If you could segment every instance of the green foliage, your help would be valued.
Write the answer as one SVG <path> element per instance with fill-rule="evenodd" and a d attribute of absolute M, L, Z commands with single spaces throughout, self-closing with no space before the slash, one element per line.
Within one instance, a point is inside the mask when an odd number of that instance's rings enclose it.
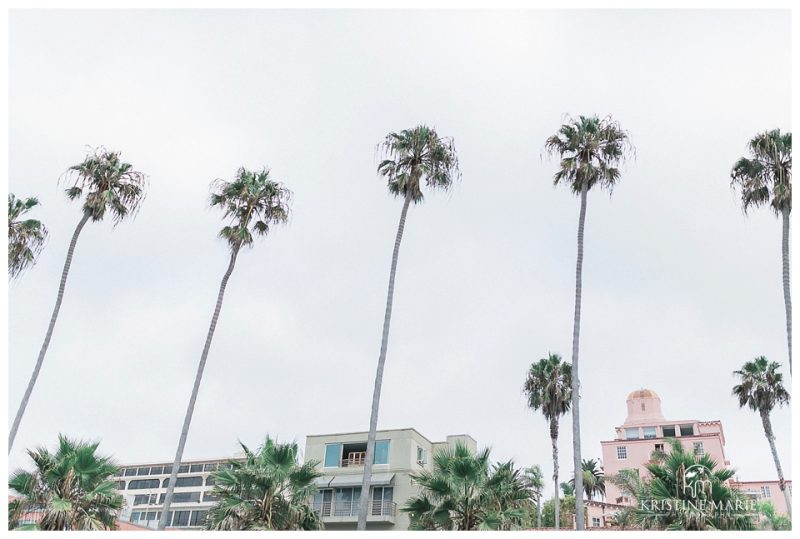
<path fill-rule="evenodd" d="M 523 389 L 528 401 L 528 406 L 533 410 L 541 411 L 545 418 L 549 420 L 557 419 L 569 411 L 571 404 L 571 390 L 572 384 L 571 365 L 562 361 L 559 354 L 550 353 L 547 358 L 540 359 L 537 363 L 533 363 L 530 367 Z"/>
<path fill-rule="evenodd" d="M 232 249 L 237 251 L 243 246 L 250 246 L 253 242 L 253 234 L 266 236 L 272 225 L 284 223 L 288 220 L 292 192 L 282 184 L 271 179 L 269 169 L 265 168 L 256 173 L 240 167 L 234 180 L 229 182 L 219 179 L 213 183 L 209 205 L 222 207 L 224 218 L 231 221 L 220 231 L 219 236 L 226 240 Z"/>
<path fill-rule="evenodd" d="M 569 495 L 560 500 L 559 509 L 559 529 L 574 529 L 575 505 L 575 496 Z M 545 528 L 555 528 L 555 500 L 551 498 L 543 503 L 542 510 L 542 526 Z"/>
<path fill-rule="evenodd" d="M 116 517 L 124 502 L 116 490 L 117 484 L 109 479 L 119 470 L 111 458 L 97 455 L 96 450 L 99 444 L 71 440 L 60 434 L 58 448 L 54 454 L 44 447 L 27 451 L 36 466 L 32 471 L 18 470 L 13 473 L 9 481 L 9 488 L 20 496 L 9 503 L 9 529 L 37 529 L 53 531 L 76 530 L 111 530 L 115 528 Z M 27 522 L 33 516 L 36 523 Z"/>
<path fill-rule="evenodd" d="M 387 178 L 389 190 L 393 195 L 404 197 L 408 196 L 416 203 L 421 203 L 424 197 L 421 188 L 422 180 L 431 189 L 447 190 L 460 175 L 458 160 L 452 138 L 439 137 L 435 130 L 424 125 L 411 129 L 404 130 L 399 133 L 390 133 L 379 146 L 386 158 L 378 165 L 378 173 Z"/>
<path fill-rule="evenodd" d="M 110 212 L 115 223 L 118 223 L 126 217 L 137 212 L 144 197 L 147 180 L 143 173 L 133 170 L 132 165 L 121 161 L 119 152 L 112 152 L 100 147 L 87 155 L 83 162 L 68 169 L 66 177 L 70 186 L 64 191 L 71 200 L 83 198 L 83 209 L 91 218 L 93 222 L 103 220 L 106 212 Z"/>
<path fill-rule="evenodd" d="M 562 492 L 564 498 L 570 497 L 574 498 L 575 494 L 574 481 L 569 482 L 563 482 L 559 485 Z"/>
<path fill-rule="evenodd" d="M 515 468 L 512 461 L 490 465 L 490 453 L 487 448 L 473 455 L 463 444 L 457 444 L 456 448 L 439 451 L 433 458 L 433 470 L 411 475 L 413 481 L 421 487 L 421 492 L 418 496 L 411 498 L 401 510 L 410 514 L 412 529 L 423 530 L 506 530 L 519 529 L 531 522 L 532 497 L 519 470 Z"/>
<path fill-rule="evenodd" d="M 583 459 L 582 463 L 583 481 L 583 491 L 586 498 L 591 500 L 598 496 L 605 496 L 605 479 L 603 470 L 598 461 L 594 459 Z M 569 485 L 573 487 L 573 495 L 574 493 L 574 478 L 569 480 Z"/>
<path fill-rule="evenodd" d="M 11 278 L 16 278 L 26 269 L 35 265 L 36 258 L 43 248 L 48 234 L 46 227 L 39 220 L 31 219 L 21 219 L 21 217 L 40 204 L 37 198 L 18 199 L 14 194 L 9 193 L 8 198 L 8 273 Z"/>
<path fill-rule="evenodd" d="M 751 361 L 745 363 L 741 370 L 734 371 L 734 375 L 739 376 L 741 382 L 733 387 L 733 395 L 738 399 L 740 407 L 747 407 L 760 413 L 768 413 L 776 406 L 781 406 L 790 402 L 790 395 L 783 385 L 783 375 L 778 371 L 780 364 L 776 362 L 769 362 L 766 357 L 760 356 Z"/>
<path fill-rule="evenodd" d="M 785 209 L 791 212 L 791 174 L 792 158 L 791 153 L 792 133 L 782 133 L 778 128 L 757 135 L 747 143 L 751 158 L 741 157 L 733 167 L 731 174 L 731 187 L 740 191 L 743 211 L 747 212 L 749 208 L 768 204 L 777 215 Z"/>
<path fill-rule="evenodd" d="M 782 531 L 791 530 L 791 521 L 787 516 L 777 514 L 774 506 L 771 501 L 766 501 L 758 504 L 758 511 L 761 517 L 760 528 L 766 530 Z"/>
<path fill-rule="evenodd" d="M 560 167 L 554 178 L 554 184 L 566 183 L 576 195 L 584 189 L 588 191 L 596 185 L 611 190 L 619 180 L 620 174 L 618 167 L 633 151 L 627 132 L 621 129 L 620 125 L 610 117 L 603 118 L 579 116 L 578 119 L 569 118 L 567 123 L 563 124 L 556 134 L 548 138 L 545 144 L 545 149 L 548 153 L 560 155 Z"/>
<path fill-rule="evenodd" d="M 729 487 L 726 482 L 733 476 L 733 469 L 717 468 L 717 463 L 708 455 L 697 456 L 685 450 L 679 441 L 672 440 L 670 450 L 662 459 L 649 462 L 646 466 L 649 475 L 648 479 L 642 479 L 636 470 L 623 470 L 612 480 L 624 494 L 634 500 L 633 517 L 637 525 L 644 529 L 667 530 L 748 530 L 753 528 L 749 498 L 738 491 Z"/>
<path fill-rule="evenodd" d="M 296 443 L 280 444 L 267 437 L 265 443 L 255 452 L 241 443 L 246 458 L 242 461 L 233 460 L 212 474 L 215 484 L 211 493 L 219 499 L 208 513 L 205 528 L 211 530 L 314 530 L 323 528 L 318 514 L 311 507 L 309 501 L 316 490 L 315 479 L 321 475 L 316 471 L 317 462 L 312 460 L 300 465 L 298 461 L 298 447 Z"/>

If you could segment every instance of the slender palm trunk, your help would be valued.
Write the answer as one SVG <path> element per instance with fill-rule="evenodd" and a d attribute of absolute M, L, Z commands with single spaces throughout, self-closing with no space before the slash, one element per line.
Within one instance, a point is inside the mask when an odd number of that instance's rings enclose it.
<path fill-rule="evenodd" d="M 161 515 L 158 525 L 158 530 L 165 529 L 172 501 L 178 473 L 184 450 L 205 366 L 219 316 L 227 283 L 233 271 L 238 254 L 239 247 L 233 247 L 227 270 L 222 279 L 219 290 L 216 304 L 198 367 L 191 395 L 187 409 L 172 469 Z"/>
<path fill-rule="evenodd" d="M 560 514 L 559 485 L 558 445 L 557 447 L 558 431 L 558 425 L 557 421 L 551 421 L 550 432 L 552 451 L 553 465 L 554 469 L 553 476 L 555 494 L 554 495 L 554 509 L 555 529 L 560 530 Z"/>
<path fill-rule="evenodd" d="M 90 218 L 90 214 L 85 211 L 82 217 L 75 229 L 69 246 L 65 263 L 63 268 L 56 301 L 49 325 L 32 374 L 9 433 L 8 446 L 8 453 L 10 454 L 17 432 L 42 366 L 44 358 L 48 349 L 58 316 L 63 299 L 67 279 L 78 238 L 83 228 Z"/>
<path fill-rule="evenodd" d="M 368 511 L 370 494 L 369 489 L 374 456 L 376 432 L 383 375 L 387 351 L 395 282 L 395 278 L 400 246 L 403 234 L 407 214 L 411 200 L 410 195 L 406 195 L 400 218 L 393 252 L 383 328 L 381 346 L 374 385 L 367 445 L 361 494 L 359 504 L 359 513 L 357 525 L 357 530 L 365 530 Z"/>
<path fill-rule="evenodd" d="M 572 355 L 572 407 L 573 429 L 573 456 L 575 496 L 575 508 L 576 530 L 585 530 L 583 503 L 583 482 L 582 469 L 579 402 L 580 397 L 579 358 L 580 319 L 581 313 L 582 285 L 582 274 L 584 243 L 584 230 L 588 189 L 584 185 L 581 191 L 581 202 L 578 231 L 577 242 L 576 285 L 573 336 Z"/>
<path fill-rule="evenodd" d="M 537 495 L 537 529 L 541 529 L 541 499 L 542 493 L 540 489 Z"/>
<path fill-rule="evenodd" d="M 778 455 L 774 440 L 775 440 L 768 411 L 761 411 L 760 414 L 764 431 L 769 443 L 779 480 L 779 487 L 785 498 L 787 509 L 787 515 L 791 520 L 791 498 L 785 483 L 784 475 L 782 469 Z"/>
<path fill-rule="evenodd" d="M 790 289 L 790 256 L 789 245 L 790 223 L 790 212 L 788 208 L 782 208 L 782 269 L 783 291 L 785 304 L 788 354 L 790 373 L 792 373 L 792 313 Z"/>

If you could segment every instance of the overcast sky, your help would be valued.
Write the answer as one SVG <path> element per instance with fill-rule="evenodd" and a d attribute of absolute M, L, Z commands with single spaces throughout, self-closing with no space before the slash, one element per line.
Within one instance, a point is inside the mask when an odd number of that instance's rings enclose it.
<path fill-rule="evenodd" d="M 729 170 L 753 134 L 771 128 L 791 129 L 789 11 L 217 11 L 17 11 L 10 14 L 10 190 L 20 196 L 37 196 L 51 236 L 37 266 L 9 286 L 9 423 L 13 418 L 46 330 L 70 236 L 81 215 L 56 183 L 67 167 L 82 160 L 88 145 L 112 148 L 150 178 L 149 194 L 137 218 L 113 228 L 110 222 L 88 225 L 80 237 L 56 331 L 10 459 L 10 466 L 27 465 L 24 448 L 55 442 L 57 433 L 102 440 L 101 448 L 123 463 L 171 460 L 228 252 L 217 235 L 222 216 L 207 206 L 209 182 L 232 177 L 238 166 L 266 167 L 295 192 L 292 220 L 240 256 L 228 287 L 186 449 L 186 458 L 224 457 L 237 451 L 237 439 L 257 446 L 266 434 L 303 443 L 307 434 L 367 430 L 391 253 L 401 206 L 376 174 L 376 145 L 386 133 L 426 123 L 455 140 L 464 177 L 449 194 L 433 193 L 409 212 L 400 258 L 379 428 L 413 427 L 435 442 L 455 433 L 469 433 L 497 459 L 514 458 L 519 465 L 539 464 L 552 475 L 546 421 L 526 408 L 521 388 L 528 366 L 552 350 L 570 360 L 578 201 L 567 189 L 551 186 L 557 161 L 542 157 L 543 143 L 568 114 L 611 114 L 630 132 L 636 151 L 612 197 L 599 190 L 588 195 L 581 350 L 583 457 L 601 457 L 600 446 L 626 418 L 625 395 L 643 386 L 659 393 L 666 418 L 723 421 L 727 455 L 743 480 L 777 478 L 757 414 L 739 408 L 730 395 L 734 370 L 758 354 L 786 364 L 779 221 L 765 208 L 745 217 L 729 184 Z M 772 414 L 786 475 L 791 474 L 789 410 Z M 571 473 L 571 418 L 564 418 L 560 443 L 562 476 Z"/>

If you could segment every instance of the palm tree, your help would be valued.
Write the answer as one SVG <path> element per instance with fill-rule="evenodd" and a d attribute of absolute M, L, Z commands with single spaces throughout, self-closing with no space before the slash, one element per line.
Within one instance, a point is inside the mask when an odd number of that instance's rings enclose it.
<path fill-rule="evenodd" d="M 373 461 L 382 382 L 387 351 L 398 256 L 408 210 L 411 203 L 420 204 L 424 199 L 422 188 L 423 182 L 431 190 L 447 190 L 460 175 L 453 139 L 440 137 L 435 130 L 423 124 L 412 129 L 404 130 L 399 133 L 390 133 L 379 146 L 387 157 L 378 165 L 378 173 L 388 179 L 389 193 L 404 200 L 393 250 L 382 336 L 373 393 L 361 496 L 359 502 L 358 530 L 365 530 L 369 504 L 369 490 Z"/>
<path fill-rule="evenodd" d="M 315 479 L 321 475 L 315 470 L 318 462 L 310 460 L 301 465 L 298 462 L 298 445 L 294 443 L 280 444 L 267 437 L 265 442 L 256 452 L 240 443 L 244 453 L 244 460 L 231 460 L 228 466 L 221 468 L 212 474 L 214 485 L 211 493 L 219 499 L 209 511 L 205 525 L 206 530 L 322 530 L 322 523 L 317 513 L 312 510 L 309 501 L 316 491 Z"/>
<path fill-rule="evenodd" d="M 568 412 L 571 405 L 572 371 L 570 365 L 562 362 L 560 355 L 551 353 L 548 356 L 531 365 L 523 389 L 527 397 L 529 407 L 535 411 L 540 411 L 548 422 L 551 441 L 554 471 L 553 476 L 555 491 L 554 499 L 555 507 L 555 526 L 559 528 L 559 483 L 558 448 L 557 443 L 560 417 Z"/>
<path fill-rule="evenodd" d="M 760 356 L 751 361 L 745 363 L 741 370 L 734 371 L 734 375 L 740 376 L 739 384 L 735 385 L 733 389 L 733 395 L 738 399 L 740 407 L 748 407 L 760 415 L 764 432 L 769 444 L 779 479 L 779 486 L 785 498 L 789 515 L 791 515 L 791 498 L 787 490 L 782 469 L 775 444 L 775 439 L 770 418 L 771 411 L 777 406 L 788 405 L 790 399 L 790 395 L 783 385 L 782 373 L 778 372 L 780 364 L 776 362 L 769 362 L 766 357 Z"/>
<path fill-rule="evenodd" d="M 27 213 L 40 204 L 37 198 L 18 199 L 13 193 L 9 193 L 8 198 L 8 272 L 10 278 L 16 278 L 26 269 L 36 264 L 36 258 L 43 248 L 47 238 L 48 232 L 45 226 L 37 219 L 20 219 Z"/>
<path fill-rule="evenodd" d="M 580 397 L 579 350 L 584 230 L 588 190 L 597 185 L 611 191 L 620 179 L 620 171 L 617 167 L 623 162 L 632 150 L 627 132 L 621 129 L 618 123 L 608 116 L 602 120 L 595 116 L 589 117 L 580 116 L 578 120 L 571 119 L 561 127 L 557 133 L 546 140 L 545 149 L 552 154 L 558 154 L 560 158 L 559 170 L 554 176 L 554 184 L 566 183 L 581 198 L 577 242 L 576 284 L 572 352 L 573 386 L 572 397 L 574 478 L 576 491 L 582 492 L 582 486 L 579 401 Z M 581 530 L 585 529 L 583 502 L 582 496 L 576 496 L 576 529 Z"/>
<path fill-rule="evenodd" d="M 765 501 L 758 504 L 758 513 L 765 518 L 761 523 L 761 529 L 766 530 L 780 531 L 791 530 L 791 522 L 788 516 L 777 514 L 774 506 L 771 501 Z"/>
<path fill-rule="evenodd" d="M 34 471 L 16 470 L 9 480 L 9 488 L 20 495 L 9 502 L 9 529 L 33 529 L 53 531 L 76 530 L 115 530 L 116 517 L 124 502 L 123 497 L 116 492 L 117 484 L 110 478 L 117 473 L 118 468 L 110 457 L 95 454 L 99 444 L 71 440 L 59 434 L 58 450 L 54 453 L 43 447 L 27 451 L 35 466 Z M 35 520 L 34 524 L 23 524 L 24 520 Z"/>
<path fill-rule="evenodd" d="M 782 217 L 782 273 L 786 320 L 787 338 L 790 375 L 792 371 L 792 358 L 791 333 L 792 315 L 791 310 L 789 244 L 791 201 L 791 171 L 792 159 L 791 154 L 792 134 L 775 129 L 757 135 L 749 141 L 748 148 L 751 155 L 750 159 L 743 157 L 736 162 L 731 173 L 731 187 L 740 189 L 743 210 L 745 214 L 749 208 L 768 204 L 776 215 Z"/>
<path fill-rule="evenodd" d="M 253 234 L 265 236 L 269 233 L 271 225 L 282 224 L 288 220 L 291 192 L 282 184 L 271 179 L 269 169 L 265 168 L 257 172 L 250 171 L 242 167 L 237 171 L 235 179 L 230 182 L 219 179 L 213 183 L 209 205 L 222 208 L 224 219 L 229 219 L 228 224 L 221 229 L 219 236 L 227 241 L 230 251 L 229 263 L 220 285 L 216 303 L 198 366 L 194 383 L 185 416 L 166 494 L 162 514 L 167 516 L 172 502 L 174 489 L 205 366 L 219 316 L 227 283 L 233 271 L 239 253 L 242 247 L 251 247 L 253 243 Z M 166 519 L 160 519 L 158 529 L 163 530 L 166 525 Z"/>
<path fill-rule="evenodd" d="M 746 498 L 742 493 L 728 486 L 728 480 L 734 476 L 733 469 L 717 468 L 717 463 L 707 454 L 700 456 L 686 450 L 678 440 L 671 440 L 670 451 L 663 460 L 648 463 L 644 466 L 651 477 L 643 482 L 643 487 L 636 495 L 636 522 L 645 529 L 688 530 L 748 530 L 753 528 Z"/>
<path fill-rule="evenodd" d="M 531 491 L 533 499 L 536 501 L 537 507 L 537 529 L 541 528 L 542 495 L 544 487 L 544 480 L 542 470 L 538 464 L 531 467 L 524 469 L 523 474 L 525 486 Z"/>
<path fill-rule="evenodd" d="M 411 498 L 401 510 L 410 514 L 412 530 L 501 530 L 520 529 L 526 515 L 525 506 L 531 501 L 531 492 L 526 487 L 520 471 L 513 466 L 513 462 L 490 464 L 490 451 L 485 449 L 475 454 L 461 444 L 439 452 L 433 457 L 433 470 L 412 474 L 411 479 L 421 487 L 420 494 Z"/>
<path fill-rule="evenodd" d="M 593 500 L 596 495 L 605 496 L 605 481 L 603 469 L 598 461 L 594 459 L 584 459 L 582 464 L 583 476 L 583 492 L 588 500 Z M 574 487 L 574 479 L 570 479 L 569 484 Z"/>
<path fill-rule="evenodd" d="M 9 433 L 8 451 L 10 455 L 17 432 L 42 366 L 56 323 L 63 299 L 66 283 L 79 235 L 88 221 L 102 221 L 108 211 L 116 224 L 137 212 L 145 193 L 146 177 L 143 173 L 133 170 L 131 165 L 120 160 L 120 153 L 99 148 L 85 157 L 83 162 L 68 169 L 66 179 L 72 185 L 65 191 L 70 200 L 83 199 L 82 216 L 72 236 L 62 273 L 56 301 L 49 325 L 32 374 Z"/>

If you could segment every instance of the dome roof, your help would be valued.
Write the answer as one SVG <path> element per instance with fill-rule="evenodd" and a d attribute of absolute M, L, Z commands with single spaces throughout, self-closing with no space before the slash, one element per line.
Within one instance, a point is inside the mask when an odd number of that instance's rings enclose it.
<path fill-rule="evenodd" d="M 660 397 L 654 391 L 647 389 L 639 389 L 641 390 L 636 390 L 632 392 L 628 395 L 627 400 L 647 398 L 655 398 L 660 400 Z"/>

